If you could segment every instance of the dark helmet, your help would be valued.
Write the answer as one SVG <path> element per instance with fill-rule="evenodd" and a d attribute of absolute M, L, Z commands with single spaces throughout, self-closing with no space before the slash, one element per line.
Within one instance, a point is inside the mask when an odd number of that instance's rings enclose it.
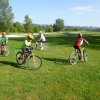
<path fill-rule="evenodd" d="M 82 37 L 82 33 L 79 33 L 78 37 Z"/>

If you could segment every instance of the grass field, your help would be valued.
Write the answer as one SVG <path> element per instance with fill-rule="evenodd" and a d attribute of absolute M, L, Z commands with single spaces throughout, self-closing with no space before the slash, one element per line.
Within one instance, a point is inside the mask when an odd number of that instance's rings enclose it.
<path fill-rule="evenodd" d="M 43 64 L 41 68 L 39 70 L 35 71 L 27 70 L 25 69 L 25 65 L 23 65 L 19 67 L 16 65 L 16 60 L 15 55 L 16 57 L 16 52 L 20 50 L 19 48 L 20 48 L 24 40 L 24 38 L 16 38 L 18 39 L 13 38 L 9 39 L 9 48 L 10 52 L 9 56 L 5 57 L 0 56 L 0 100 L 100 100 L 100 35 L 96 36 L 92 34 L 85 37 L 90 43 L 90 45 L 86 47 L 88 54 L 89 59 L 88 62 L 80 62 L 73 66 L 69 64 L 68 58 L 70 53 L 74 50 L 73 46 L 74 42 L 77 38 L 71 35 L 66 35 L 62 34 L 64 35 L 55 35 L 51 36 L 51 35 L 46 37 L 49 49 L 42 51 L 39 50 L 33 51 L 42 58 Z"/>

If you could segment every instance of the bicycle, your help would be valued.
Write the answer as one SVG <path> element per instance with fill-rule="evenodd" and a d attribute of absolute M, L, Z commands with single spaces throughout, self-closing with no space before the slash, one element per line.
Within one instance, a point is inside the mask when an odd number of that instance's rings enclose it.
<path fill-rule="evenodd" d="M 16 60 L 18 65 L 27 64 L 27 67 L 32 70 L 38 70 L 42 65 L 42 60 L 39 56 L 32 53 L 32 52 L 34 48 L 32 47 L 31 47 L 27 49 L 27 51 L 23 53 L 22 51 L 17 52 L 16 56 Z M 26 56 L 23 56 L 24 55 Z"/>
<path fill-rule="evenodd" d="M 69 60 L 70 64 L 74 65 L 78 62 L 81 61 L 81 57 L 80 54 L 78 50 L 73 51 L 70 55 L 69 58 Z M 83 61 L 85 62 L 89 61 L 88 60 L 87 50 L 85 48 L 81 48 L 83 49 Z"/>
<path fill-rule="evenodd" d="M 9 54 L 9 50 L 7 44 L 6 46 L 6 50 L 2 50 L 0 55 L 3 56 L 8 56 Z M 1 47 L 0 46 L 0 48 L 1 48 Z"/>
<path fill-rule="evenodd" d="M 41 49 L 40 43 L 39 42 L 35 42 L 33 45 L 34 50 L 35 49 L 39 49 L 37 50 Z M 45 43 L 43 43 L 43 50 L 47 50 L 48 48 L 47 44 Z"/>
<path fill-rule="evenodd" d="M 38 42 L 34 42 L 33 47 L 35 49 L 37 49 L 39 45 L 39 43 Z"/>

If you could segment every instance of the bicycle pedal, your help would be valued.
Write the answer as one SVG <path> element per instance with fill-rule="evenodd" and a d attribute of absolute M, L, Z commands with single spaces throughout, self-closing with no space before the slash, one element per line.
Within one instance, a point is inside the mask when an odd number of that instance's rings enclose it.
<path fill-rule="evenodd" d="M 27 63 L 26 62 L 26 60 L 23 60 L 23 64 Z"/>

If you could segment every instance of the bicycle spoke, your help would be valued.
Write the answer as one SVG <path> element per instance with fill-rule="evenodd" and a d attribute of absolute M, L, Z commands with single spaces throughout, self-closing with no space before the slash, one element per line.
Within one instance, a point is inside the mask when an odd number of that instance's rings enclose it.
<path fill-rule="evenodd" d="M 83 52 L 84 61 L 87 62 L 88 60 L 87 51 L 85 49 Z"/>
<path fill-rule="evenodd" d="M 78 61 L 78 54 L 76 52 L 72 52 L 69 57 L 70 64 L 75 65 Z"/>
<path fill-rule="evenodd" d="M 40 57 L 36 55 L 33 56 L 35 57 L 30 57 L 27 61 L 27 66 L 30 68 L 28 69 L 36 70 L 40 68 L 42 64 L 42 61 Z"/>
<path fill-rule="evenodd" d="M 20 52 L 19 51 L 16 55 L 16 60 L 18 65 L 21 65 L 23 62 L 22 53 Z"/>
<path fill-rule="evenodd" d="M 8 48 L 5 52 L 4 50 L 4 56 L 8 56 L 9 55 L 9 51 Z"/>

